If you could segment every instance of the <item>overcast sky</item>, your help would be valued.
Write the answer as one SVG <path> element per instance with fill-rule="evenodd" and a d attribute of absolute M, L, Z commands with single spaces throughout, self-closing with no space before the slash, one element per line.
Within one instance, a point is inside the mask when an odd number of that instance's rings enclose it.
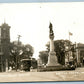
<path fill-rule="evenodd" d="M 0 4 L 0 26 L 4 21 L 5 18 L 5 22 L 11 26 L 10 33 L 11 37 L 11 41 L 13 41 L 17 40 L 17 35 L 21 35 L 21 41 L 25 44 L 31 44 L 34 48 L 35 54 L 34 52 L 34 57 L 38 58 L 39 51 L 45 50 L 46 49 L 45 45 L 49 40 L 49 23 L 51 22 L 53 24 L 53 28 L 55 37 L 54 40 L 61 39 L 69 39 L 69 36 L 68 31 L 69 31 L 74 34 L 70 38 L 70 39 L 73 43 L 75 42 L 79 43 L 78 42 L 84 43 L 84 38 L 83 40 L 84 32 L 84 2 L 72 2 L 68 3 L 62 2 L 64 3 L 58 2 L 60 3 L 13 3 L 15 4 L 11 3 L 10 4 L 6 3 Z"/>

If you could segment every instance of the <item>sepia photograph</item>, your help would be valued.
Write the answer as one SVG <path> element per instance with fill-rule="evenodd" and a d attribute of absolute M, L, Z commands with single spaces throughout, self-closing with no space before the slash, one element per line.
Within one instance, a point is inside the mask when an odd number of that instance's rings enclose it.
<path fill-rule="evenodd" d="M 0 3 L 0 82 L 38 82 L 67 81 L 84 81 L 84 38 L 83 40 L 84 32 L 84 2 L 40 2 L 36 3 Z"/>

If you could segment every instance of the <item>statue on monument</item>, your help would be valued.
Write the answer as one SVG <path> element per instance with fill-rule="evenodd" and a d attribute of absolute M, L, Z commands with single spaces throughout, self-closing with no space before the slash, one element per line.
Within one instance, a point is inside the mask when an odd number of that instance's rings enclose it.
<path fill-rule="evenodd" d="M 54 39 L 54 35 L 52 27 L 52 23 L 50 21 L 49 30 L 50 28 L 49 35 L 50 39 Z"/>

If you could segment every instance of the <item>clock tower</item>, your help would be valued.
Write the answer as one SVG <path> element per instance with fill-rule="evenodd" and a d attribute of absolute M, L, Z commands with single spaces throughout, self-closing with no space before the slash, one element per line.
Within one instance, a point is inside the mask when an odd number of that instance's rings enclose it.
<path fill-rule="evenodd" d="M 1 71 L 7 71 L 8 70 L 9 62 L 10 51 L 9 51 L 10 37 L 10 26 L 4 22 L 0 27 L 0 67 Z"/>

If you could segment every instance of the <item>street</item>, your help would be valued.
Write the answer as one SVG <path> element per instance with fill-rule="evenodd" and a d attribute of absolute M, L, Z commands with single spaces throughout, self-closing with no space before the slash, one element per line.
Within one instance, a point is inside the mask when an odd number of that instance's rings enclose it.
<path fill-rule="evenodd" d="M 31 72 L 6 72 L 0 73 L 0 82 L 30 82 L 45 81 L 77 81 L 84 80 L 84 68 L 77 68 L 76 70 L 70 71 L 59 71 L 45 72 L 33 72 L 35 71 Z"/>
<path fill-rule="evenodd" d="M 0 82 L 30 82 L 45 81 L 77 81 L 84 80 L 84 68 L 77 68 L 76 70 L 68 71 L 59 71 L 45 72 L 33 72 L 35 71 L 29 72 L 4 72 L 0 73 Z"/>

